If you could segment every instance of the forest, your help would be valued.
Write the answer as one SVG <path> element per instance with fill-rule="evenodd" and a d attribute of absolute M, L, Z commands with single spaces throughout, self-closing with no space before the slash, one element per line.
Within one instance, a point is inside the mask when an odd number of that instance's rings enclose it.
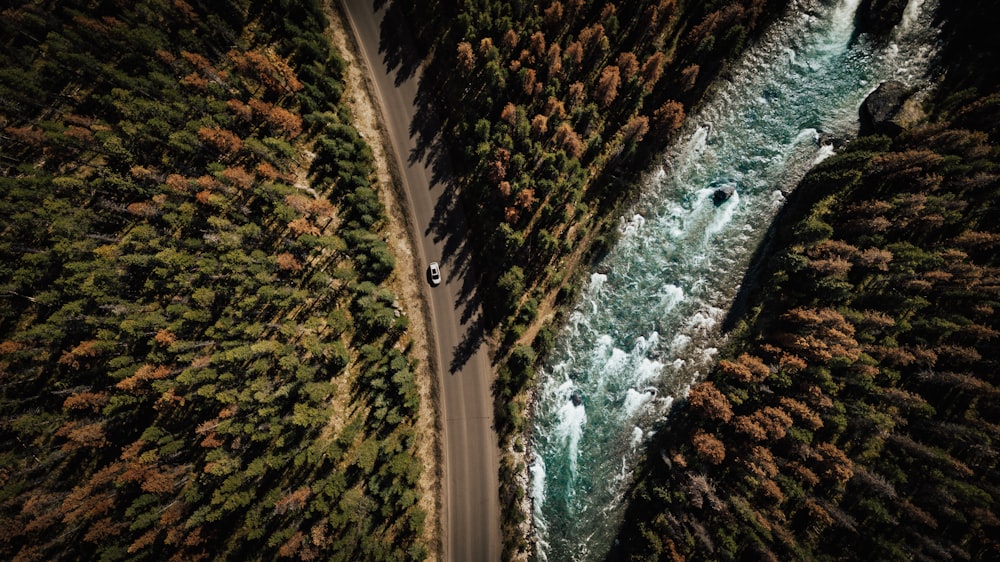
<path fill-rule="evenodd" d="M 535 365 L 551 349 L 561 320 L 551 312 L 572 303 L 586 268 L 615 241 L 617 212 L 636 197 L 635 180 L 658 156 L 729 59 L 740 53 L 786 6 L 782 0 L 729 0 L 702 2 L 655 0 L 620 2 L 573 0 L 495 2 L 425 0 L 417 2 L 389 2 L 388 27 L 410 33 L 393 33 L 383 46 L 404 77 L 422 63 L 421 105 L 415 128 L 432 163 L 448 170 L 458 209 L 466 218 L 474 256 L 490 256 L 468 265 L 481 290 L 485 326 L 480 327 L 494 350 L 497 379 L 494 391 L 496 424 L 505 453 L 501 463 L 502 505 L 506 519 L 505 556 L 530 550 L 527 538 L 514 529 L 523 523 L 523 492 L 515 475 L 525 473 L 523 433 L 527 430 Z"/>
<path fill-rule="evenodd" d="M 997 362 L 997 174 L 997 52 L 983 23 L 997 8 L 983 1 L 939 8 L 945 39 L 936 67 L 944 77 L 928 107 L 928 123 L 897 137 L 869 136 L 853 143 L 808 175 L 777 225 L 755 285 L 759 287 L 726 355 L 665 423 L 672 428 L 652 443 L 635 485 L 620 545 L 608 559 L 787 559 L 842 558 L 864 551 L 876 559 L 988 559 L 998 557 L 996 516 Z M 402 73 L 408 70 L 407 48 L 428 64 L 424 81 L 427 151 L 451 167 L 460 205 L 469 222 L 487 226 L 471 231 L 476 252 L 491 258 L 475 262 L 480 287 L 496 287 L 482 298 L 496 353 L 495 419 L 501 435 L 501 499 L 505 517 L 505 557 L 532 550 L 524 535 L 524 494 L 516 476 L 525 472 L 524 443 L 536 365 L 552 347 L 561 308 L 573 301 L 580 274 L 615 241 L 608 220 L 632 201 L 631 182 L 663 148 L 721 70 L 785 7 L 783 2 L 471 2 L 392 2 L 412 32 L 396 54 Z"/>
<path fill-rule="evenodd" d="M 20 0 L 4 4 L 0 25 L 0 558 L 116 560 L 418 560 L 434 555 L 423 497 L 417 418 L 434 414 L 421 410 L 407 317 L 399 303 L 396 267 L 370 150 L 343 101 L 345 64 L 326 37 L 327 20 L 318 1 Z M 844 559 L 864 552 L 879 560 L 1000 559 L 996 444 L 1000 436 L 1000 232 L 999 215 L 1000 66 L 991 23 L 1000 15 L 990 0 L 943 4 L 939 84 L 926 104 L 927 122 L 894 136 L 864 135 L 815 168 L 794 192 L 746 281 L 748 305 L 712 373 L 676 405 L 637 470 L 613 560 Z M 449 174 L 477 256 L 490 256 L 469 265 L 485 311 L 481 333 L 493 345 L 505 559 L 531 552 L 524 519 L 525 442 L 535 367 L 552 348 L 563 310 L 575 298 L 581 275 L 614 241 L 616 216 L 638 196 L 632 188 L 727 66 L 787 5 L 783 0 L 380 1 L 399 30 L 384 47 L 403 75 L 423 68 L 421 120 L 414 125 L 426 153 Z"/>
<path fill-rule="evenodd" d="M 942 8 L 945 44 L 939 58 L 943 76 L 927 106 L 927 122 L 895 136 L 864 135 L 808 173 L 780 218 L 748 313 L 709 378 L 693 387 L 652 443 L 634 484 L 618 550 L 608 556 L 615 560 L 853 559 L 860 553 L 873 560 L 991 560 L 1000 558 L 997 447 L 1000 442 L 1000 308 L 999 215 L 1000 75 L 981 64 L 1000 55 L 983 22 L 1000 13 L 985 1 Z"/>
<path fill-rule="evenodd" d="M 353 127 L 342 99 L 344 63 L 325 36 L 327 22 L 318 2 L 308 0 L 189 2 L 182 0 L 44 1 L 6 3 L 0 18 L 0 495 L 0 558 L 7 560 L 275 560 L 283 558 L 350 560 L 424 559 L 430 551 L 419 483 L 423 472 L 414 424 L 420 412 L 407 319 L 393 293 L 395 260 L 385 241 L 386 216 L 373 175 L 371 150 Z"/>

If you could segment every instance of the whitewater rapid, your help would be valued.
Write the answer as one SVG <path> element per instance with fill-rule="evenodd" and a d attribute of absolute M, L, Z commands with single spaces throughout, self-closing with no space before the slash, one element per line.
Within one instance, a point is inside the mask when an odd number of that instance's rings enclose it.
<path fill-rule="evenodd" d="M 538 558 L 544 560 L 598 560 L 607 554 L 620 521 L 630 471 L 654 425 L 711 366 L 724 339 L 719 329 L 751 256 L 788 193 L 811 166 L 834 153 L 832 147 L 821 142 L 825 133 L 841 139 L 856 134 L 858 104 L 882 81 L 896 78 L 914 86 L 924 79 L 936 37 L 931 25 L 934 0 L 911 0 L 888 46 L 868 41 L 864 35 L 852 41 L 854 15 L 861 0 L 795 0 L 784 18 L 730 70 L 666 155 L 662 168 L 651 173 L 633 214 L 621 218 L 619 242 L 592 275 L 569 318 L 540 377 L 532 444 L 531 487 Z M 715 190 L 727 185 L 737 191 L 720 205 L 712 201 Z"/>

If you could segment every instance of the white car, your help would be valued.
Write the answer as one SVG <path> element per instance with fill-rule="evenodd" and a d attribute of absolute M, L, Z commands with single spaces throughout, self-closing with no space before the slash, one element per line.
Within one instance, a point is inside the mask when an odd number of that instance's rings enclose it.
<path fill-rule="evenodd" d="M 441 276 L 440 267 L 438 262 L 431 262 L 429 265 L 429 275 L 430 281 L 433 286 L 438 286 L 441 282 Z"/>

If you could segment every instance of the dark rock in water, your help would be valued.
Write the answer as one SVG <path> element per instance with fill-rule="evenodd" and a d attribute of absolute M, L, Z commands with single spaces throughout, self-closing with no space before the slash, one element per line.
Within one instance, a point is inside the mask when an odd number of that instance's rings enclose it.
<path fill-rule="evenodd" d="M 818 136 L 817 143 L 820 146 L 832 146 L 835 151 L 839 151 L 846 143 L 845 139 L 828 132 L 820 131 Z"/>
<path fill-rule="evenodd" d="M 920 110 L 918 102 L 912 98 L 912 91 L 899 81 L 889 81 L 883 83 L 865 99 L 859 110 L 861 135 L 880 134 L 895 136 L 915 123 L 920 118 Z"/>
<path fill-rule="evenodd" d="M 893 28 L 901 22 L 907 5 L 907 0 L 862 0 L 857 10 L 855 18 L 855 33 L 866 33 L 879 37 L 886 37 L 892 32 Z"/>
<path fill-rule="evenodd" d="M 713 203 L 717 206 L 729 199 L 735 194 L 736 190 L 734 186 L 730 185 L 723 185 L 715 190 L 712 195 Z"/>
<path fill-rule="evenodd" d="M 577 392 L 573 392 L 571 396 L 571 401 L 574 406 L 578 406 L 582 405 L 583 400 L 581 395 Z"/>

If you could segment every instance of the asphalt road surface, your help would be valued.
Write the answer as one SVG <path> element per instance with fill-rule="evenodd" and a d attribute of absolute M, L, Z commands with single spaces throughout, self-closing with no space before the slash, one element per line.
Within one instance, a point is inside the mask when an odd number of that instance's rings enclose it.
<path fill-rule="evenodd" d="M 425 265 L 432 261 L 440 261 L 444 282 L 428 291 L 432 324 L 429 328 L 436 341 L 437 375 L 440 381 L 439 414 L 443 422 L 443 493 L 442 520 L 444 560 L 459 562 L 496 561 L 501 554 L 497 439 L 494 431 L 491 390 L 492 375 L 485 345 L 469 354 L 463 350 L 462 342 L 470 336 L 473 318 L 469 319 L 462 289 L 465 281 L 456 256 L 445 255 L 445 238 L 432 232 L 438 200 L 444 195 L 444 188 L 432 182 L 432 172 L 423 160 L 409 162 L 417 147 L 410 131 L 416 113 L 415 102 L 420 72 L 397 85 L 396 73 L 389 71 L 380 52 L 380 26 L 385 10 L 373 11 L 373 0 L 340 0 L 375 87 L 377 100 L 391 145 L 388 149 L 398 164 L 417 243 L 415 250 Z M 460 353 L 463 360 L 455 362 L 456 353 Z"/>

